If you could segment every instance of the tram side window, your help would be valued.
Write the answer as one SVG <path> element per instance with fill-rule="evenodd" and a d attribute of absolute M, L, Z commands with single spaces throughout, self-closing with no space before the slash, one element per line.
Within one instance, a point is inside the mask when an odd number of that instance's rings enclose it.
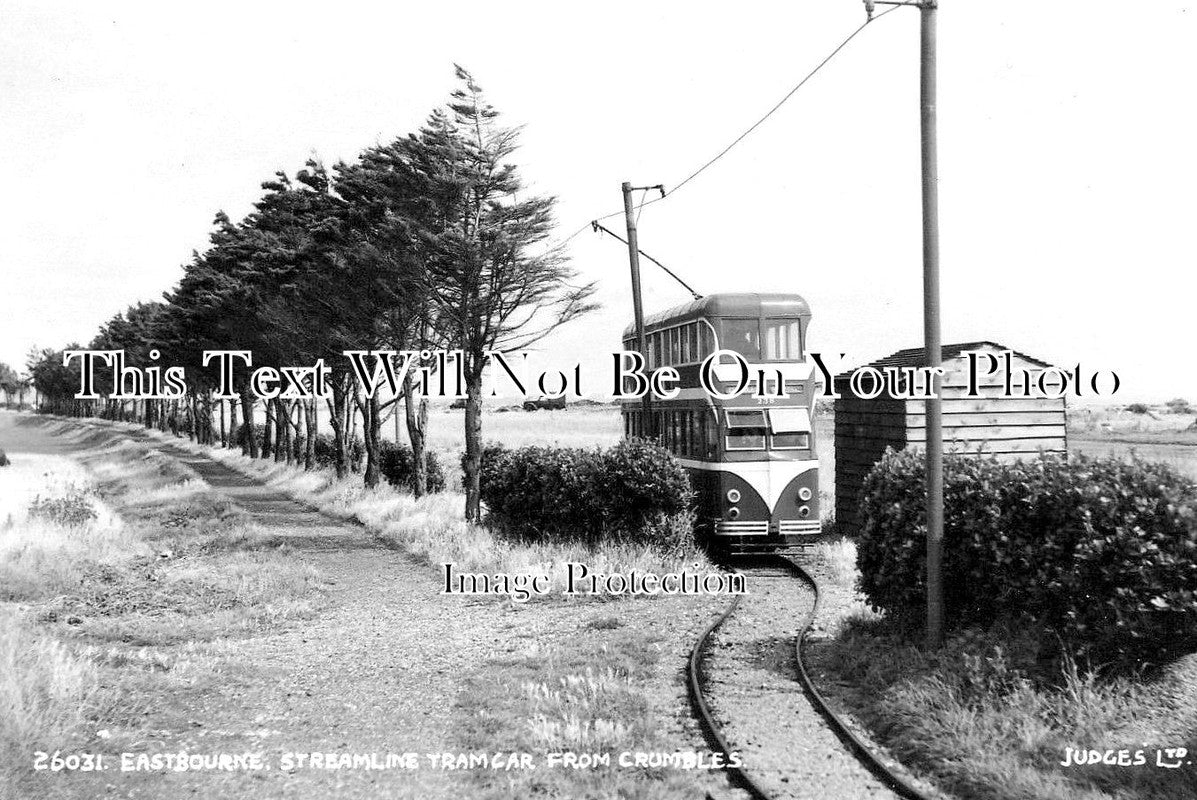
<path fill-rule="evenodd" d="M 757 450 L 764 449 L 767 426 L 764 411 L 749 410 L 745 411 L 727 411 L 727 428 L 726 446 L 728 450 Z"/>
<path fill-rule="evenodd" d="M 771 361 L 788 360 L 802 360 L 800 320 L 773 319 L 764 321 L 764 358 Z"/>
<path fill-rule="evenodd" d="M 720 345 L 722 349 L 735 351 L 751 362 L 760 358 L 760 331 L 759 320 L 755 318 L 729 318 L 722 320 L 722 333 Z"/>
<path fill-rule="evenodd" d="M 719 445 L 719 426 L 716 414 L 713 410 L 709 413 L 702 414 L 702 439 L 705 452 L 705 457 L 712 460 L 717 458 Z"/>
<path fill-rule="evenodd" d="M 715 351 L 715 338 L 711 327 L 705 322 L 696 323 L 698 338 L 698 355 L 696 360 L 701 361 Z"/>

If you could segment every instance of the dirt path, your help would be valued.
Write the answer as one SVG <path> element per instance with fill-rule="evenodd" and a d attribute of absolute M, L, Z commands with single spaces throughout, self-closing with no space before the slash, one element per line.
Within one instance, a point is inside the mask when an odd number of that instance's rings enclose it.
<path fill-rule="evenodd" d="M 152 698 L 146 722 L 152 732 L 140 750 L 149 753 L 230 754 L 261 753 L 266 770 L 227 772 L 122 772 L 111 762 L 102 792 L 92 780 L 55 782 L 64 796 L 152 798 L 206 797 L 357 797 L 419 798 L 460 796 L 462 788 L 453 772 L 428 769 L 425 754 L 458 750 L 449 741 L 457 681 L 506 645 L 502 637 L 511 635 L 510 607 L 497 603 L 445 603 L 434 571 L 380 545 L 361 528 L 329 518 L 224 465 L 175 446 L 137 436 L 142 442 L 186 463 L 215 488 L 230 497 L 264 527 L 289 540 L 295 558 L 318 569 L 331 584 L 327 606 L 315 618 L 260 637 L 228 640 L 220 683 Z M 388 754 L 419 752 L 420 770 L 282 769 L 282 753 Z M 20 438 L 22 449 L 67 452 L 70 448 L 24 424 L 10 438 Z M 520 627 L 526 636 L 530 621 L 525 614 Z"/>

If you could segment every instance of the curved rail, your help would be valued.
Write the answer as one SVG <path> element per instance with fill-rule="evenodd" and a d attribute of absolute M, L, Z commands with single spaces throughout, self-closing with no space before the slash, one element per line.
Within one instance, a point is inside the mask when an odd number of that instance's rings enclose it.
<path fill-rule="evenodd" d="M 788 570 L 794 573 L 810 587 L 814 595 L 814 603 L 796 638 L 795 656 L 800 682 L 809 700 L 843 744 L 865 767 L 887 787 L 906 800 L 932 800 L 927 796 L 894 771 L 861 739 L 847 727 L 844 721 L 829 705 L 815 686 L 810 676 L 803 657 L 803 645 L 818 612 L 820 601 L 819 585 L 801 566 L 786 558 L 778 557 Z M 692 706 L 710 745 L 728 761 L 731 751 L 712 715 L 703 690 L 700 663 L 710 636 L 737 610 L 741 597 L 736 595 L 723 613 L 702 632 L 690 654 L 688 669 L 688 688 Z M 728 765 L 725 769 L 732 782 L 756 800 L 771 800 L 770 795 L 763 789 L 740 767 Z"/>
<path fill-rule="evenodd" d="M 744 790 L 755 800 L 771 800 L 770 796 L 748 776 L 742 768 L 728 764 L 731 752 L 714 719 L 706 700 L 702 687 L 700 664 L 703 652 L 710 637 L 734 612 L 739 604 L 741 596 L 737 595 L 732 600 L 725 611 L 701 633 L 690 655 L 688 669 L 688 688 L 692 706 L 708 741 L 715 751 L 722 755 L 725 765 L 724 769 L 733 784 Z"/>

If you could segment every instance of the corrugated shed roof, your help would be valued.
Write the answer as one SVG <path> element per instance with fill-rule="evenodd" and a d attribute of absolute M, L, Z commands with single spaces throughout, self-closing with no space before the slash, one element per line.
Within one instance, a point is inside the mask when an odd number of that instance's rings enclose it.
<path fill-rule="evenodd" d="M 946 362 L 963 356 L 964 353 L 991 348 L 1001 351 L 1009 350 L 1017 356 L 1038 366 L 1045 368 L 1053 365 L 993 341 L 974 341 L 970 342 L 941 345 L 942 361 Z M 925 347 L 915 347 L 901 350 L 883 358 L 863 365 L 880 369 L 887 367 L 921 367 L 926 365 Z M 849 370 L 836 376 L 837 379 L 849 376 L 853 370 Z"/>

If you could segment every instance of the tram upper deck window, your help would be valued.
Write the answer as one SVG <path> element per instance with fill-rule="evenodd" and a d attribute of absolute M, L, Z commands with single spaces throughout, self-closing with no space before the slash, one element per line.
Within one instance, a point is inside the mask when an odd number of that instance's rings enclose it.
<path fill-rule="evenodd" d="M 720 338 L 720 349 L 730 350 L 738 353 L 750 362 L 760 359 L 760 327 L 759 320 L 755 318 L 723 318 L 722 323 L 722 334 Z"/>
<path fill-rule="evenodd" d="M 799 320 L 793 319 L 766 319 L 763 324 L 764 340 L 764 358 L 768 361 L 779 361 L 802 360 L 801 331 L 801 324 Z"/>
<path fill-rule="evenodd" d="M 726 446 L 728 450 L 763 450 L 765 446 L 765 439 L 767 428 L 764 410 L 748 410 L 744 411 L 727 411 L 727 433 Z"/>

